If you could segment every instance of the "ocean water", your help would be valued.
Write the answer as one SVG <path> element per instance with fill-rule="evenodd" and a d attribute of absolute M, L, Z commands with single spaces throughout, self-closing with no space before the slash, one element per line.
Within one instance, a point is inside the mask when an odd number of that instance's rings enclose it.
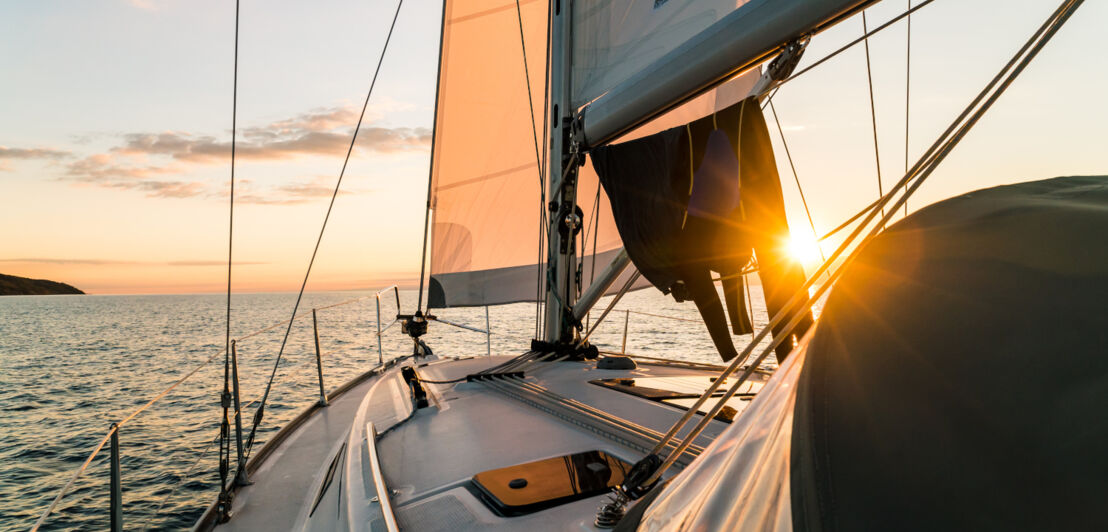
<path fill-rule="evenodd" d="M 148 409 L 123 426 L 119 432 L 126 529 L 181 529 L 190 527 L 217 495 L 218 461 L 219 394 L 222 388 L 226 301 L 223 295 L 143 295 L 139 296 L 12 296 L 0 298 L 0 530 L 26 530 L 33 524 L 114 423 L 122 419 L 190 371 L 200 369 Z M 376 337 L 376 302 L 371 291 L 306 293 L 280 363 L 254 449 L 259 448 L 278 428 L 318 398 L 311 311 L 316 307 L 325 385 L 328 391 L 375 366 L 379 358 Z M 626 295 L 590 339 L 603 350 L 621 351 L 626 320 L 628 353 L 701 362 L 718 362 L 718 357 L 692 303 L 679 304 L 651 288 Z M 232 306 L 232 338 L 237 338 L 243 404 L 261 397 L 286 327 L 296 295 L 291 293 L 234 295 Z M 43 530 L 102 530 L 109 527 L 108 449 L 106 445 L 45 523 Z M 515 304 L 489 308 L 492 354 L 517 354 L 526 350 L 535 331 L 535 304 Z M 425 339 L 439 357 L 485 355 L 486 335 L 433 322 Z M 407 354 L 412 344 L 396 324 L 382 336 L 384 360 Z M 439 317 L 484 329 L 485 308 L 436 310 Z M 756 326 L 768 321 L 758 286 L 752 286 Z M 392 293 L 382 296 L 382 326 L 397 313 Z M 414 311 L 415 291 L 400 291 L 402 311 Z M 248 428 L 257 403 L 244 410 L 244 426 Z M 598 306 L 593 318 L 609 303 L 606 297 Z"/>

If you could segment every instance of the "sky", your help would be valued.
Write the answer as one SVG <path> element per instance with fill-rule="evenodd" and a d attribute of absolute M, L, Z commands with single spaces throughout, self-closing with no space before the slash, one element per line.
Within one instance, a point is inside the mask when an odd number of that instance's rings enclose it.
<path fill-rule="evenodd" d="M 0 273 L 62 281 L 99 294 L 212 292 L 226 289 L 234 7 L 232 0 L 90 0 L 81 2 L 0 0 Z M 241 1 L 234 258 L 236 291 L 291 291 L 299 288 L 396 4 L 390 1 Z M 418 277 L 441 3 L 411 0 L 405 2 L 312 274 L 309 290 L 371 288 Z M 1108 173 L 1107 45 L 1102 36 L 1108 3 L 1088 1 L 912 201 L 913 208 L 977 188 L 1062 175 Z M 831 228 L 877 197 L 877 183 L 864 50 L 860 45 L 783 87 L 773 100 L 818 234 Z M 1049 0 L 938 0 L 913 15 L 908 156 L 918 156 L 1058 4 Z M 905 155 L 905 24 L 901 22 L 872 39 L 870 45 L 882 179 L 887 185 L 903 175 Z M 772 115 L 769 116 L 793 231 L 811 233 Z M 861 34 L 861 19 L 857 16 L 814 38 L 800 68 Z M 866 13 L 871 28 L 903 11 L 908 1 L 886 0 Z"/>

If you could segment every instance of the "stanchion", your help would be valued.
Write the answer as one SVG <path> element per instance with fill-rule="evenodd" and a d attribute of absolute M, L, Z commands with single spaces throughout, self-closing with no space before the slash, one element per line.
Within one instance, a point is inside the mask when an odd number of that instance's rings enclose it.
<path fill-rule="evenodd" d="M 317 368 L 319 388 L 319 392 L 320 396 L 318 402 L 318 406 L 325 407 L 329 405 L 326 397 L 321 362 L 321 354 L 316 313 L 316 309 L 312 309 L 313 328 L 315 347 L 315 356 L 317 364 Z"/>

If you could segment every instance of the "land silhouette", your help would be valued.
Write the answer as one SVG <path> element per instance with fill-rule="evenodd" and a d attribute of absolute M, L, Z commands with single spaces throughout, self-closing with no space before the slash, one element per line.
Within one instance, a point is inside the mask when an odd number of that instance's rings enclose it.
<path fill-rule="evenodd" d="M 2 274 L 0 274 L 0 296 L 11 295 L 44 295 L 67 294 L 85 294 L 81 290 L 68 284 L 48 280 L 34 279 Z"/>

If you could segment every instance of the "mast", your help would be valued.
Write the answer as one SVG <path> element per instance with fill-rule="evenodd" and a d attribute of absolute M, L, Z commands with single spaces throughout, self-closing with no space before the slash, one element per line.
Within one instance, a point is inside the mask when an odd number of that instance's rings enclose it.
<path fill-rule="evenodd" d="M 550 51 L 549 93 L 550 131 L 548 185 L 551 200 L 548 206 L 549 212 L 546 292 L 545 337 L 546 342 L 563 343 L 572 342 L 576 331 L 572 319 L 572 307 L 576 299 L 578 280 L 576 266 L 575 233 L 580 230 L 581 218 L 576 211 L 577 162 L 573 145 L 573 113 L 570 105 L 571 33 L 572 0 L 551 0 L 550 5 Z"/>

